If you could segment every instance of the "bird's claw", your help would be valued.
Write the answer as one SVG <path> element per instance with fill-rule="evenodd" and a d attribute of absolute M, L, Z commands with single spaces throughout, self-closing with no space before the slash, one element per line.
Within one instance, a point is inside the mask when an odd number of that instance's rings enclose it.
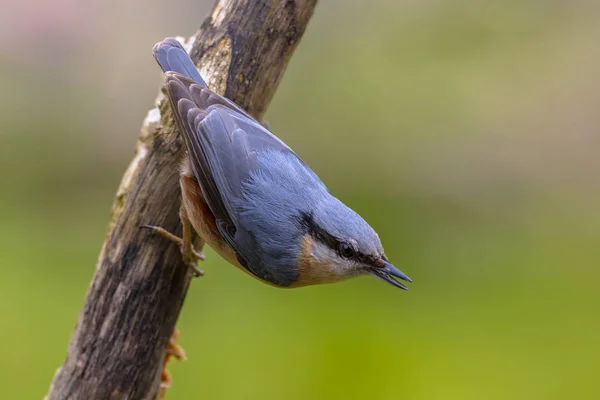
<path fill-rule="evenodd" d="M 179 332 L 177 328 L 175 328 L 169 341 L 167 347 L 166 353 L 166 357 L 173 357 L 178 360 L 187 360 L 184 349 L 177 343 Z"/>
<path fill-rule="evenodd" d="M 195 250 L 190 240 L 185 240 L 169 232 L 161 227 L 150 225 L 142 225 L 143 228 L 149 229 L 154 232 L 177 244 L 179 246 L 184 262 L 190 269 L 194 277 L 203 276 L 205 272 L 197 266 L 198 261 L 204 261 L 206 257 L 203 252 Z"/>
<path fill-rule="evenodd" d="M 159 392 L 157 399 L 161 400 L 164 399 L 166 393 L 166 389 L 170 388 L 172 384 L 172 378 L 170 373 L 167 369 L 167 366 L 173 357 L 178 360 L 185 360 L 186 358 L 185 352 L 181 346 L 177 344 L 177 340 L 179 335 L 179 332 L 177 328 L 175 328 L 167 346 L 163 367 L 161 375 L 161 380 Z"/>

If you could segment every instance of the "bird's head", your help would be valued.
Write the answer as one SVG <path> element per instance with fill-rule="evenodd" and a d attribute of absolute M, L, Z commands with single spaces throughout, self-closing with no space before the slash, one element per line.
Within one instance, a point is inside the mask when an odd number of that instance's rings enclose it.
<path fill-rule="evenodd" d="M 299 281 L 305 284 L 311 284 L 335 282 L 360 275 L 369 274 L 385 281 L 397 287 L 408 290 L 398 279 L 411 282 L 409 277 L 389 262 L 385 254 L 379 237 L 373 229 L 362 217 L 335 198 L 330 201 L 321 203 L 312 210 L 302 214 L 301 222 L 306 232 L 302 238 L 299 263 Z"/>

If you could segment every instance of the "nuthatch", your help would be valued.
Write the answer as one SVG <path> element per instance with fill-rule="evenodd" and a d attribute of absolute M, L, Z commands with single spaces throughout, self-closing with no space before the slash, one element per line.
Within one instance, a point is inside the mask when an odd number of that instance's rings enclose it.
<path fill-rule="evenodd" d="M 286 288 L 335 282 L 368 273 L 402 289 L 408 289 L 395 278 L 411 282 L 410 278 L 388 261 L 378 235 L 364 219 L 333 196 L 315 173 L 285 144 L 239 106 L 209 89 L 181 44 L 176 39 L 168 38 L 154 46 L 153 55 L 165 74 L 166 90 L 179 129 L 183 135 L 188 155 L 181 166 L 180 183 L 182 194 L 182 208 L 180 214 L 183 226 L 183 238 L 179 238 L 161 228 L 148 226 L 180 245 L 186 263 L 198 273 L 197 262 L 203 256 L 192 248 L 190 236 L 190 223 L 202 239 L 227 261 L 265 283 Z"/>

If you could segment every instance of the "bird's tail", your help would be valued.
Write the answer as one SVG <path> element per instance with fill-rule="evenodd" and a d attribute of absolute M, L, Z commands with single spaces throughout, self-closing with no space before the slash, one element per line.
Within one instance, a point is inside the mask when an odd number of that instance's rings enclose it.
<path fill-rule="evenodd" d="M 205 86 L 207 86 L 190 57 L 180 42 L 173 38 L 168 38 L 156 44 L 153 48 L 153 53 L 154 57 L 164 72 L 172 71 L 183 75 Z"/>

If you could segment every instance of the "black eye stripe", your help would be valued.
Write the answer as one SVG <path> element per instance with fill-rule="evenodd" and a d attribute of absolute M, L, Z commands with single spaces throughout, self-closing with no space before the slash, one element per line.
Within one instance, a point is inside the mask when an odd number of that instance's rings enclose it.
<path fill-rule="evenodd" d="M 314 219 L 312 213 L 302 212 L 298 219 L 302 227 L 314 238 L 327 245 L 331 249 L 345 258 L 351 258 L 365 264 L 376 266 L 379 266 L 375 257 L 358 252 L 357 250 L 350 245 L 354 254 L 350 257 L 347 257 L 341 254 L 340 247 L 344 244 L 348 244 L 347 242 L 337 239 L 319 226 Z"/>
<path fill-rule="evenodd" d="M 337 252 L 339 247 L 340 242 L 333 236 L 319 226 L 314 219 L 312 213 L 302 213 L 299 219 L 302 225 L 307 231 L 314 238 L 325 244 L 333 250 Z"/>

